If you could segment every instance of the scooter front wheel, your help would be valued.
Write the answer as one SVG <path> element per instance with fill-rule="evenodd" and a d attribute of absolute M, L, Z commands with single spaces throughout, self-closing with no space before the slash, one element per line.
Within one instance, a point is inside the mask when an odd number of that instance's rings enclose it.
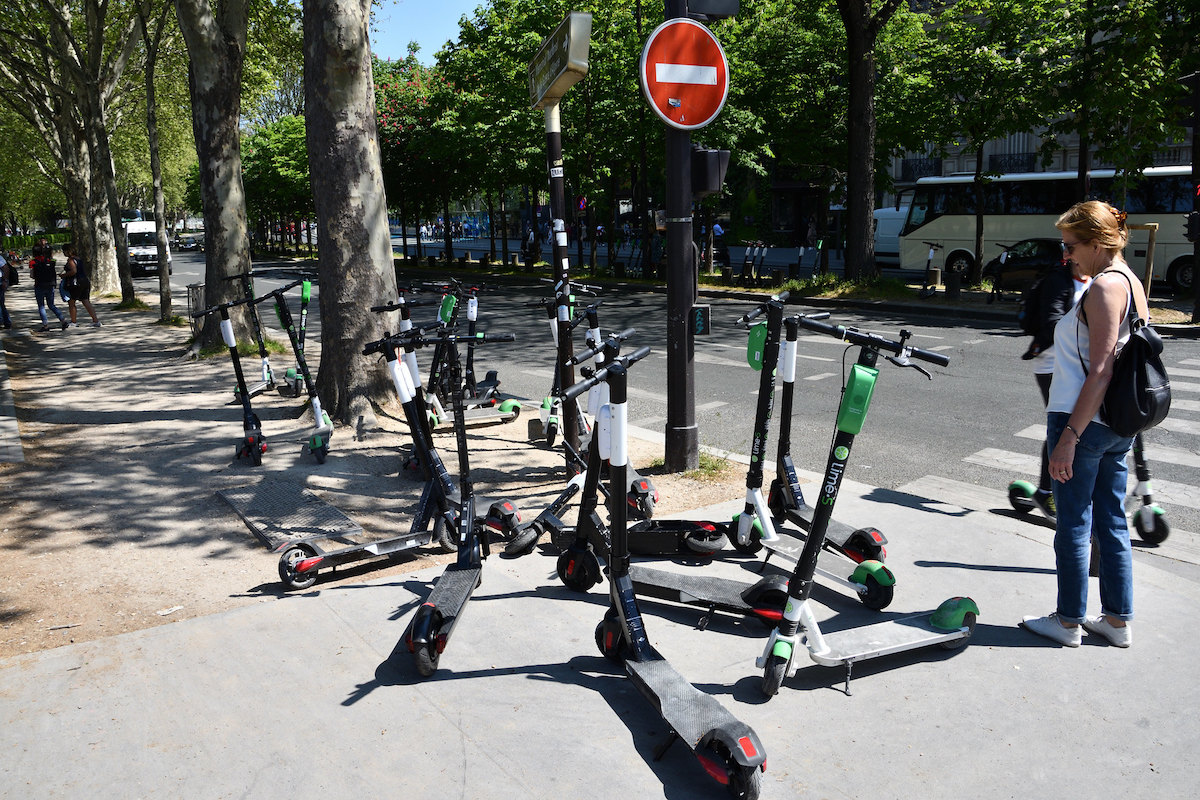
<path fill-rule="evenodd" d="M 1033 511 L 1036 507 L 1033 498 L 1036 488 L 1032 483 L 1022 480 L 1011 482 L 1008 491 L 1010 503 L 1015 510 L 1022 513 L 1028 513 Z"/>
<path fill-rule="evenodd" d="M 599 582 L 600 569 L 597 557 L 592 551 L 571 548 L 559 555 L 556 566 L 558 575 L 566 587 L 574 591 L 584 593 L 588 591 Z"/>
<path fill-rule="evenodd" d="M 1152 522 L 1148 525 L 1145 520 L 1146 515 L 1139 511 L 1134 513 L 1134 526 L 1140 538 L 1148 544 L 1160 544 L 1167 539 L 1170 533 L 1170 526 L 1165 517 L 1162 509 L 1155 506 L 1152 510 Z"/>
<path fill-rule="evenodd" d="M 429 641 L 415 648 L 414 653 L 414 660 L 416 668 L 420 675 L 424 677 L 429 677 L 437 670 L 440 658 L 440 654 L 437 651 L 434 641 Z"/>
<path fill-rule="evenodd" d="M 624 660 L 627 649 L 620 622 L 616 614 L 610 608 L 605 617 L 597 626 L 595 630 L 595 639 L 598 649 L 603 656 L 611 661 L 619 663 Z"/>
<path fill-rule="evenodd" d="M 777 654 L 771 654 L 768 659 L 767 665 L 764 669 L 761 687 L 765 696 L 769 698 L 778 694 L 786 675 L 787 665 L 787 659 Z"/>

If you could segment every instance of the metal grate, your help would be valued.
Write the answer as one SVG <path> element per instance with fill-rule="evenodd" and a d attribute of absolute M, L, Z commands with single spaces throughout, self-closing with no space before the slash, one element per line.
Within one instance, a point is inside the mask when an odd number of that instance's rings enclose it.
<path fill-rule="evenodd" d="M 272 550 L 292 540 L 314 537 L 335 538 L 362 534 L 361 526 L 335 507 L 297 485 L 264 481 L 256 485 L 217 491 L 218 495 L 227 502 L 252 531 Z"/>

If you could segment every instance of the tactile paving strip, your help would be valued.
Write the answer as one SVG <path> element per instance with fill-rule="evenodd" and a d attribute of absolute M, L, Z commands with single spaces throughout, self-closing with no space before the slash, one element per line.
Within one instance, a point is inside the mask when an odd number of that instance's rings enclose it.
<path fill-rule="evenodd" d="M 263 481 L 256 485 L 217 491 L 253 532 L 272 550 L 290 541 L 318 537 L 336 538 L 361 534 L 361 526 L 335 507 L 310 492 L 294 484 Z"/>

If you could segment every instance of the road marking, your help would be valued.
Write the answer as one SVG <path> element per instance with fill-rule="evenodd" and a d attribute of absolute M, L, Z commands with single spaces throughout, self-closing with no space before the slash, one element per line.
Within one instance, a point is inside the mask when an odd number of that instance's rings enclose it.
<path fill-rule="evenodd" d="M 1045 439 L 1046 427 L 1045 423 L 1040 425 L 1032 425 L 1022 430 L 1015 433 L 1014 436 L 1041 441 Z"/>
<path fill-rule="evenodd" d="M 821 373 L 814 375 L 805 377 L 804 380 L 809 381 L 815 381 L 820 380 L 831 377 L 835 377 L 836 373 Z"/>
<path fill-rule="evenodd" d="M 1193 370 L 1172 368 L 1169 373 L 1172 378 L 1179 376 L 1193 378 L 1200 378 L 1200 370 Z"/>
<path fill-rule="evenodd" d="M 934 352 L 954 349 L 954 346 L 948 345 L 939 346 L 930 348 L 926 348 Z M 941 336 L 936 338 L 942 338 Z"/>
<path fill-rule="evenodd" d="M 1200 467 L 1200 454 L 1185 449 L 1166 446 L 1146 444 L 1143 449 L 1148 462 L 1158 462 L 1190 467 Z"/>
<path fill-rule="evenodd" d="M 528 375 L 534 377 L 553 380 L 553 370 L 537 369 L 522 369 L 520 374 Z"/>
<path fill-rule="evenodd" d="M 1152 495 L 1155 503 L 1162 503 L 1178 505 L 1193 509 L 1200 509 L 1200 488 L 1158 479 L 1152 479 L 1151 484 Z M 1131 483 L 1131 490 L 1136 481 L 1135 475 Z"/>
<path fill-rule="evenodd" d="M 709 411 L 729 404 L 725 401 L 713 401 L 696 406 L 694 411 Z"/>
<path fill-rule="evenodd" d="M 694 355 L 694 361 L 701 364 L 712 365 L 731 366 L 737 368 L 745 366 L 747 362 L 744 360 L 736 360 L 713 355 L 697 351 Z"/>
<path fill-rule="evenodd" d="M 993 448 L 986 448 L 964 457 L 964 461 L 982 466 L 1000 469 L 1005 471 L 1023 475 L 1037 475 L 1040 471 L 1040 456 L 1019 453 Z"/>
<path fill-rule="evenodd" d="M 811 355 L 798 354 L 798 358 L 801 358 L 816 361 L 831 363 L 835 361 L 835 359 L 827 357 L 809 356 Z"/>
<path fill-rule="evenodd" d="M 662 403 L 667 404 L 667 397 L 661 394 L 652 392 L 635 387 L 627 387 L 627 393 L 630 396 Z"/>
<path fill-rule="evenodd" d="M 1177 419 L 1169 416 L 1161 422 L 1158 427 L 1168 431 L 1191 434 L 1200 435 L 1200 423 L 1187 420 Z M 1173 389 L 1175 384 L 1172 384 Z"/>
<path fill-rule="evenodd" d="M 1200 401 L 1186 400 L 1175 398 L 1173 396 L 1171 406 L 1172 410 L 1200 411 Z"/>
<path fill-rule="evenodd" d="M 966 340 L 962 343 L 965 344 L 970 345 L 982 343 L 986 341 L 985 339 L 974 339 L 970 340 Z"/>
<path fill-rule="evenodd" d="M 1192 383 L 1185 383 L 1172 380 L 1171 383 L 1171 387 L 1173 391 L 1183 391 L 1200 392 L 1200 384 Z"/>
<path fill-rule="evenodd" d="M 1187 359 L 1177 362 L 1182 365 L 1200 366 L 1200 359 Z"/>

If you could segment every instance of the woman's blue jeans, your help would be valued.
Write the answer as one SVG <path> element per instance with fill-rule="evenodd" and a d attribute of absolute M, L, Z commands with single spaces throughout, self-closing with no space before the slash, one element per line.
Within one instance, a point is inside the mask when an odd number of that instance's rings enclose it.
<path fill-rule="evenodd" d="M 54 299 L 56 290 L 54 285 L 44 286 L 39 284 L 35 284 L 35 299 L 37 303 L 40 317 L 43 325 L 48 324 L 48 317 L 46 311 L 47 306 L 61 322 L 64 318 L 64 314 L 56 307 Z"/>
<path fill-rule="evenodd" d="M 1099 553 L 1099 582 L 1102 613 L 1123 620 L 1132 620 L 1132 561 L 1130 537 L 1124 504 L 1127 485 L 1126 455 L 1132 444 L 1132 438 L 1120 436 L 1104 425 L 1092 421 L 1084 430 L 1076 449 L 1070 481 L 1053 483 L 1057 522 L 1054 541 L 1058 586 L 1057 613 L 1061 620 L 1082 623 L 1086 614 L 1090 552 L 1093 536 Z M 1069 421 L 1069 414 L 1051 411 L 1048 415 L 1046 444 L 1052 452 Z"/>

